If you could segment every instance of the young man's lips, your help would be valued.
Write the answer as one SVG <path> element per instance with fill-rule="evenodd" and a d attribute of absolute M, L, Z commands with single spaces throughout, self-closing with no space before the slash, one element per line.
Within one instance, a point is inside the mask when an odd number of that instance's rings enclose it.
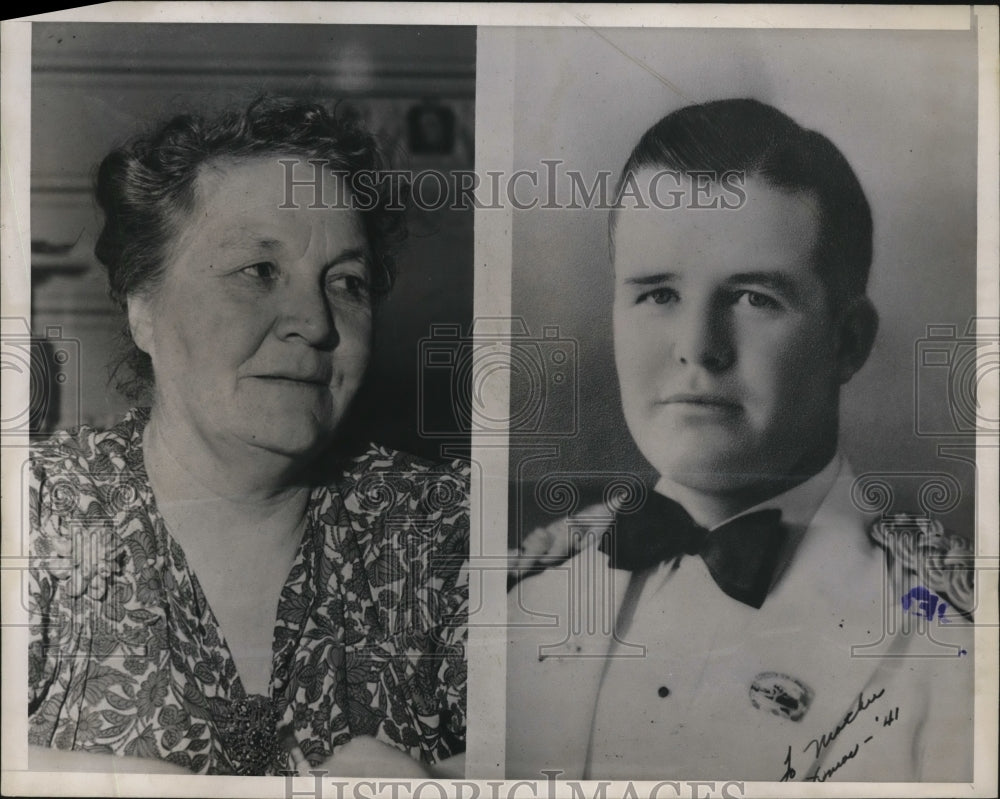
<path fill-rule="evenodd" d="M 711 394 L 679 393 L 660 400 L 658 404 L 667 405 L 671 405 L 675 404 L 679 405 L 700 406 L 707 408 L 716 408 L 737 409 L 740 404 L 722 395 Z"/>

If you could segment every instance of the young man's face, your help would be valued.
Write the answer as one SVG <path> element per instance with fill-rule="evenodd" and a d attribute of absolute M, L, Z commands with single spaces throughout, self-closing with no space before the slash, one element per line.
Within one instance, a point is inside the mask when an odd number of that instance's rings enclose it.
<path fill-rule="evenodd" d="M 808 475 L 822 467 L 836 444 L 839 387 L 844 378 L 837 327 L 812 256 L 819 231 L 817 212 L 808 195 L 784 192 L 751 177 L 744 185 L 747 201 L 739 208 L 692 208 L 687 200 L 675 209 L 625 207 L 617 212 L 614 261 L 615 277 L 614 324 L 615 353 L 625 417 L 637 446 L 661 475 L 681 485 L 711 494 L 732 494 L 793 475 Z M 647 187 L 656 170 L 638 172 L 636 185 Z"/>

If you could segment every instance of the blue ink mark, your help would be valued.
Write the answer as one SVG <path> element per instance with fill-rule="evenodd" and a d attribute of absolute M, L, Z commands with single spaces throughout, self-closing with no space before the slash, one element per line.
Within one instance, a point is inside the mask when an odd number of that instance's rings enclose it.
<path fill-rule="evenodd" d="M 958 652 L 959 656 L 963 656 L 968 654 L 967 650 L 963 648 Z"/>
<path fill-rule="evenodd" d="M 948 604 L 928 589 L 922 586 L 916 586 L 908 591 L 901 599 L 903 611 L 912 613 L 913 615 L 920 616 L 932 621 L 936 618 L 943 623 L 948 623 L 944 616 Z"/>

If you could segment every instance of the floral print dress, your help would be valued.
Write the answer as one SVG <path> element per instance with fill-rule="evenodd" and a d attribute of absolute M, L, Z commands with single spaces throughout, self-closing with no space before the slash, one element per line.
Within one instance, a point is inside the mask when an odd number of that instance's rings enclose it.
<path fill-rule="evenodd" d="M 30 572 L 29 740 L 33 745 L 164 759 L 200 774 L 277 774 L 296 766 L 290 753 L 296 747 L 314 767 L 356 735 L 371 735 L 429 764 L 464 750 L 469 466 L 459 461 L 442 467 L 375 445 L 349 463 L 331 484 L 313 488 L 308 506 L 306 530 L 278 602 L 269 696 L 246 694 L 221 631 L 191 565 L 164 525 L 146 475 L 141 442 L 149 411 L 134 410 L 107 432 L 85 428 L 58 435 L 32 449 L 29 493 L 32 557 Z"/>

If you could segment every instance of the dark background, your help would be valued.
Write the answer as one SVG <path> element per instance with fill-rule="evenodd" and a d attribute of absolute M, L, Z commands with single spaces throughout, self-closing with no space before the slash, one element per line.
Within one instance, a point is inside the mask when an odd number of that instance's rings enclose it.
<path fill-rule="evenodd" d="M 183 111 L 208 114 L 245 103 L 262 92 L 344 104 L 362 117 L 392 154 L 395 167 L 414 171 L 474 168 L 475 28 L 404 26 L 36 23 L 32 27 L 31 194 L 33 368 L 31 423 L 39 433 L 86 423 L 102 426 L 113 424 L 130 404 L 110 387 L 108 365 L 114 361 L 123 320 L 107 298 L 103 271 L 91 252 L 102 222 L 92 198 L 93 174 L 109 149 Z M 439 381 L 420 393 L 421 340 L 431 335 L 431 324 L 447 323 L 467 332 L 473 311 L 473 210 L 452 210 L 446 206 L 439 211 L 413 211 L 409 218 L 410 238 L 399 260 L 398 285 L 377 316 L 375 353 L 354 421 L 380 443 L 430 457 L 439 456 L 443 445 L 468 446 L 468 434 L 456 429 L 452 416 L 453 381 Z"/>
<path fill-rule="evenodd" d="M 970 332 L 977 305 L 977 43 L 974 31 L 699 29 L 598 29 L 582 28 L 519 28 L 516 43 L 514 168 L 541 170 L 540 198 L 548 195 L 542 159 L 562 159 L 561 170 L 578 169 L 589 186 L 602 169 L 616 176 L 642 133 L 665 114 L 687 104 L 731 97 L 752 97 L 776 106 L 806 127 L 821 131 L 839 147 L 858 175 L 873 210 L 875 235 L 869 294 L 881 314 L 881 327 L 871 359 L 842 392 L 841 447 L 856 475 L 872 481 L 870 510 L 933 513 L 954 530 L 970 538 L 974 530 L 976 421 L 996 441 L 997 407 L 976 407 L 976 378 L 991 380 L 995 398 L 998 355 L 995 319 Z M 652 479 L 651 469 L 632 442 L 620 410 L 611 336 L 612 275 L 607 240 L 607 210 L 579 209 L 514 211 L 512 310 L 535 335 L 548 325 L 576 349 L 575 392 L 547 383 L 546 412 L 563 424 L 511 438 L 510 544 L 516 545 L 522 533 L 572 510 L 573 498 L 546 493 L 546 482 L 562 472 L 578 493 L 577 508 L 600 499 L 602 489 L 616 472 Z"/>

